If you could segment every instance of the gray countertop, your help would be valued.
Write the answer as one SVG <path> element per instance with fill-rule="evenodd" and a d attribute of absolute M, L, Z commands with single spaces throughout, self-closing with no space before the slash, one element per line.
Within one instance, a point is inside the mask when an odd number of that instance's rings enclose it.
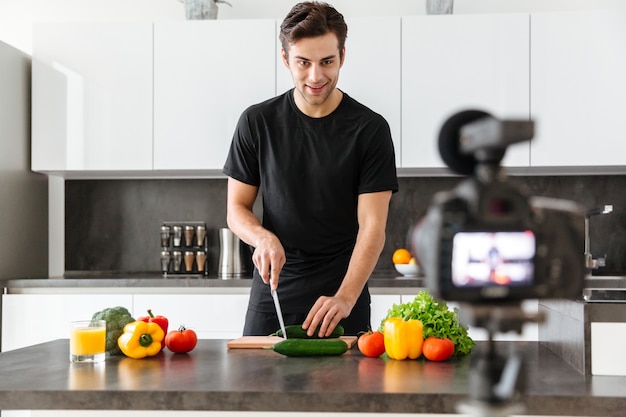
<path fill-rule="evenodd" d="M 145 288 L 214 289 L 221 290 L 236 289 L 249 289 L 251 285 L 251 277 L 224 279 L 214 276 L 205 277 L 194 275 L 170 275 L 165 277 L 157 273 L 133 273 L 114 271 L 77 271 L 64 274 L 65 276 L 42 279 L 33 278 L 23 279 L 0 279 L 0 287 L 5 288 L 9 293 L 13 290 L 28 289 L 56 289 L 71 288 L 75 289 L 102 288 L 124 288 L 135 289 Z M 421 289 L 427 287 L 424 277 L 408 277 L 400 276 L 396 271 L 375 271 L 367 282 L 372 293 L 413 293 L 417 288 Z M 585 288 L 626 288 L 626 277 L 621 276 L 617 277 L 594 277 L 585 281 Z"/>
<path fill-rule="evenodd" d="M 8 293 L 31 289 L 57 289 L 70 288 L 74 289 L 105 288 L 126 288 L 130 290 L 143 288 L 186 289 L 190 288 L 212 290 L 245 290 L 250 288 L 252 280 L 248 278 L 222 279 L 214 276 L 208 277 L 177 275 L 171 275 L 164 277 L 158 274 L 144 273 L 100 272 L 69 273 L 62 277 L 52 277 L 48 279 L 20 279 L 0 280 L 0 284 Z M 405 277 L 399 276 L 394 272 L 376 273 L 369 279 L 368 284 L 373 293 L 398 292 L 414 292 L 414 288 L 424 288 L 424 280 L 420 277 Z"/>
<path fill-rule="evenodd" d="M 70 364 L 68 360 L 68 339 L 62 339 L 0 354 L 0 404 L 3 409 L 178 410 L 353 412 L 410 413 L 454 413 L 456 404 L 466 398 L 471 356 L 441 363 L 418 360 L 395 361 L 363 357 L 355 347 L 342 356 L 323 357 L 287 358 L 268 349 L 228 349 L 225 340 L 200 340 L 195 350 L 188 354 L 174 354 L 166 350 L 154 357 L 137 360 L 124 357 L 109 357 L 102 365 Z M 626 377 L 586 377 L 536 342 L 495 342 L 498 349 L 504 351 L 515 348 L 523 354 L 527 372 L 527 386 L 521 397 L 527 415 L 620 416 L 626 408 Z M 475 351 L 485 347 L 484 342 L 479 342 Z"/>

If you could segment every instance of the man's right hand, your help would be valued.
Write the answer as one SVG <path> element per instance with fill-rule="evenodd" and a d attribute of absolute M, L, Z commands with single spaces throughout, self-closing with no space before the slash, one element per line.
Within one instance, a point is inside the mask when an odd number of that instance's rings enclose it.
<path fill-rule="evenodd" d="M 258 191 L 258 187 L 247 184 L 229 177 L 228 182 L 227 213 L 227 222 L 229 227 L 241 240 L 255 248 L 252 258 L 253 262 L 265 284 L 270 284 L 271 289 L 276 289 L 278 285 L 279 275 L 286 260 L 284 248 L 276 235 L 264 228 L 253 212 L 253 207 Z"/>
<path fill-rule="evenodd" d="M 275 235 L 268 233 L 268 235 L 263 237 L 257 243 L 252 258 L 253 262 L 259 273 L 264 283 L 269 284 L 271 289 L 277 289 L 280 273 L 285 263 L 286 258 L 283 246 Z"/>

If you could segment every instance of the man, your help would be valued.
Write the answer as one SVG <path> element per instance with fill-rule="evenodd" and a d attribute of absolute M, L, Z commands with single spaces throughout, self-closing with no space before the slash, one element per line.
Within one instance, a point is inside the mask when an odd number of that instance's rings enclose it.
<path fill-rule="evenodd" d="M 228 177 L 227 219 L 230 229 L 254 249 L 252 258 L 255 268 L 243 335 L 267 335 L 278 329 L 279 325 L 268 286 L 278 291 L 286 324 L 301 324 L 310 336 L 317 330 L 320 337 L 329 335 L 338 324 L 343 324 L 346 334 L 355 335 L 370 328 L 370 300 L 367 281 L 383 248 L 390 197 L 398 189 L 393 145 L 388 124 L 383 118 L 336 88 L 339 72 L 344 60 L 347 28 L 342 15 L 325 2 L 303 2 L 294 6 L 281 25 L 282 60 L 292 75 L 295 88 L 279 96 L 248 108 L 239 119 L 224 170 Z M 262 224 L 253 212 L 253 206 L 260 189 L 264 208 Z"/>

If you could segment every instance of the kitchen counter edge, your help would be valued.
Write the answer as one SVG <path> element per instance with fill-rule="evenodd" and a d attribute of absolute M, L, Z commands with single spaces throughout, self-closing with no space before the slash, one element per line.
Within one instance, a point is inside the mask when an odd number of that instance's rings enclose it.
<path fill-rule="evenodd" d="M 252 280 L 248 278 L 234 278 L 224 279 L 216 277 L 179 276 L 139 275 L 102 275 L 95 277 L 88 275 L 84 277 L 52 277 L 48 279 L 14 279 L 0 280 L 4 294 L 51 293 L 83 292 L 106 293 L 135 293 L 140 292 L 157 293 L 161 292 L 176 293 L 248 294 L 250 289 Z M 419 290 L 424 288 L 424 279 L 417 277 L 398 277 L 391 275 L 373 275 L 368 282 L 371 294 L 416 294 Z"/>
<path fill-rule="evenodd" d="M 109 409 L 248 411 L 277 411 L 411 413 L 454 413 L 456 403 L 467 399 L 468 381 L 472 360 L 471 356 L 444 363 L 430 363 L 426 361 L 387 361 L 377 358 L 365 358 L 355 349 L 340 357 L 298 358 L 285 358 L 270 351 L 250 349 L 227 349 L 225 340 L 201 340 L 194 351 L 184 356 L 164 352 L 155 357 L 138 360 L 127 358 L 110 358 L 104 363 L 106 372 L 95 368 L 75 366 L 66 362 L 68 354 L 68 339 L 61 339 L 0 354 L 0 405 L 9 409 Z M 624 390 L 625 377 L 585 377 L 538 343 L 495 342 L 500 352 L 509 352 L 514 348 L 525 358 L 527 386 L 519 399 L 529 415 L 612 416 L 619 415 L 626 405 Z M 347 375 L 352 376 L 352 385 L 341 380 Z M 477 349 L 483 349 L 485 342 L 481 342 Z"/>

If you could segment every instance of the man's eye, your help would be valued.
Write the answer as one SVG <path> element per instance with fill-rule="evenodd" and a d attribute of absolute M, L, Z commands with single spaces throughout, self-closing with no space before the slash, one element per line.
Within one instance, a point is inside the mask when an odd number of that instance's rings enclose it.
<path fill-rule="evenodd" d="M 308 62 L 306 61 L 300 61 L 297 63 L 301 66 L 307 66 L 308 64 Z"/>
<path fill-rule="evenodd" d="M 327 65 L 332 65 L 333 61 L 331 60 L 326 60 L 322 62 L 324 63 L 322 64 Z"/>

